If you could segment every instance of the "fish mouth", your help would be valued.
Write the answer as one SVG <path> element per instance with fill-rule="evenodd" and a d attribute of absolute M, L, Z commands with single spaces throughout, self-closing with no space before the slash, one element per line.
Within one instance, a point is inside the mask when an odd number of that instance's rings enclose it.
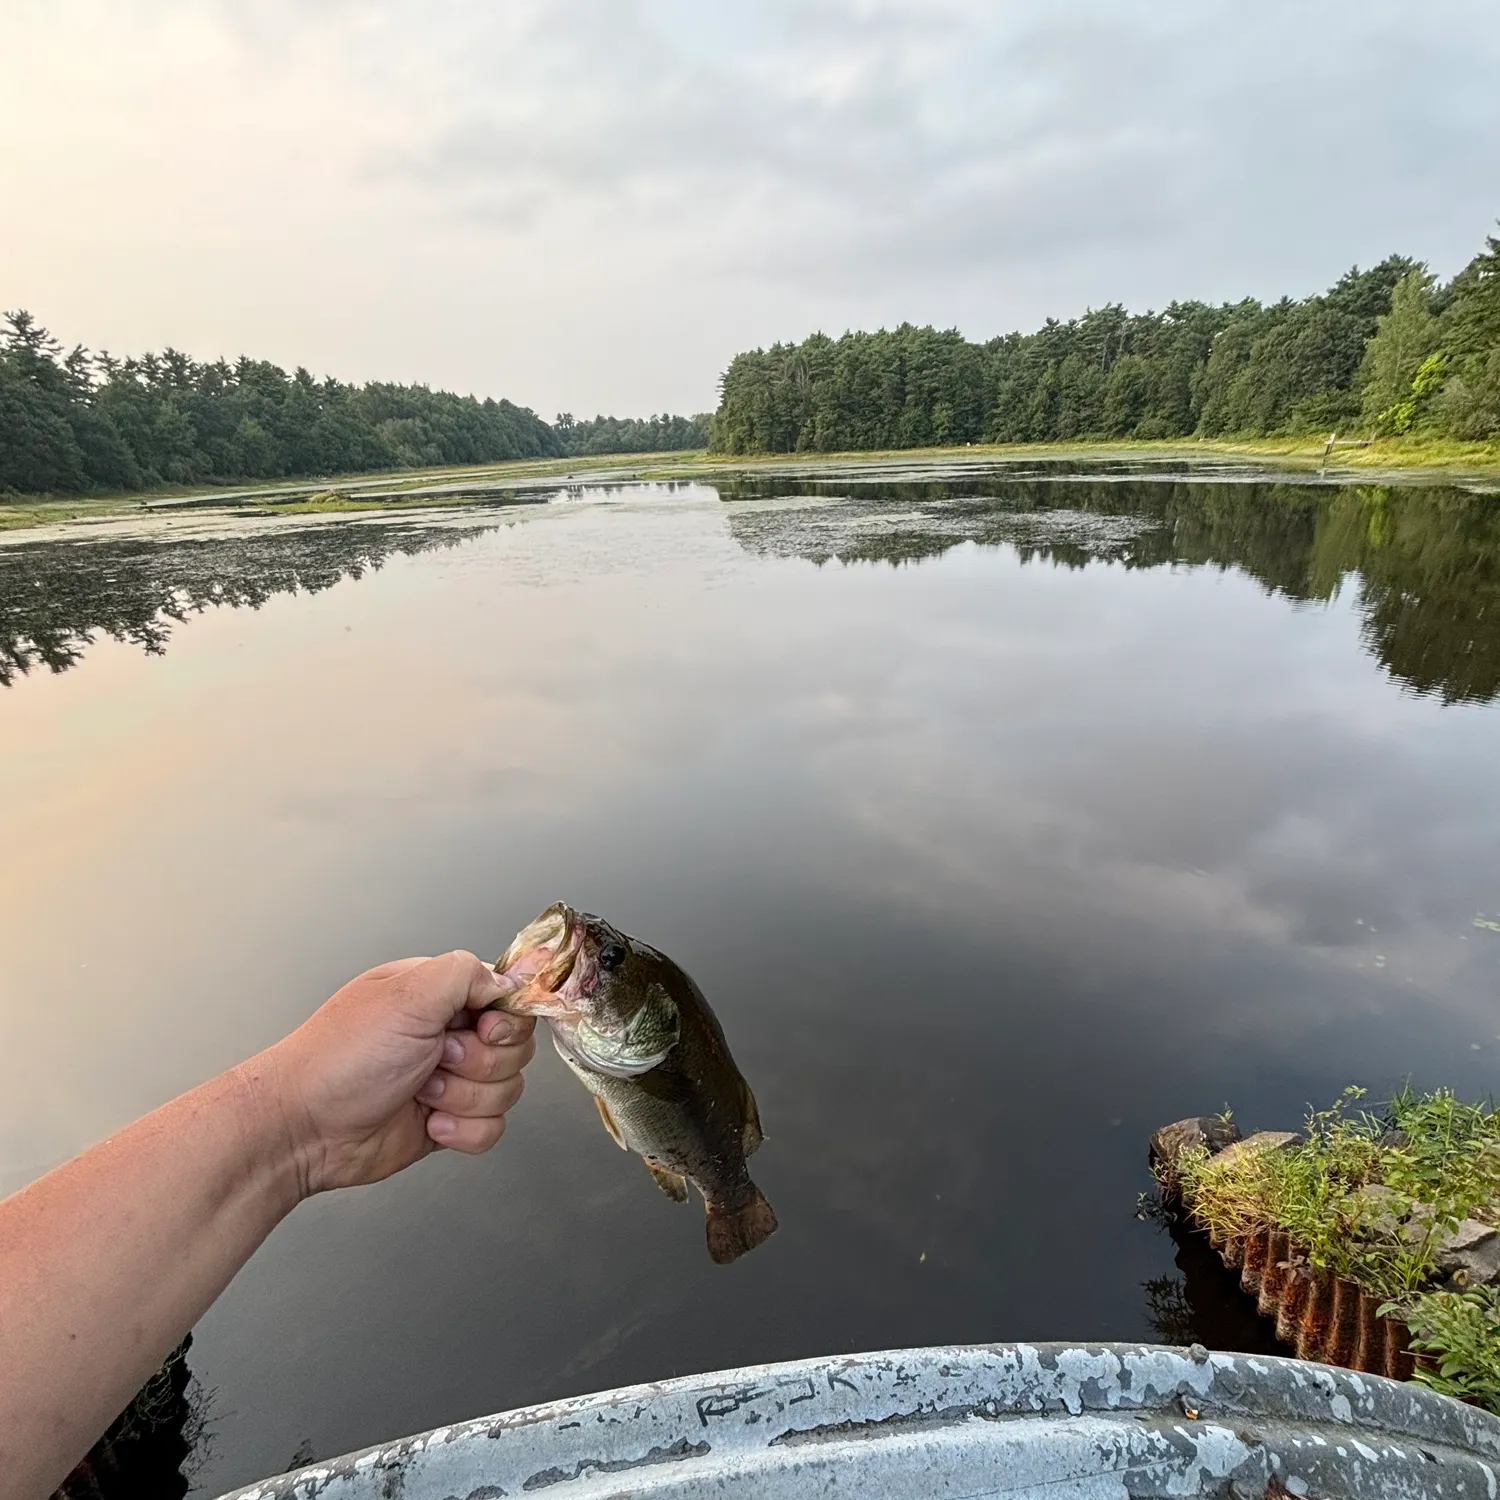
<path fill-rule="evenodd" d="M 494 966 L 496 971 L 523 982 L 523 989 L 500 1002 L 500 1008 L 512 1013 L 555 1019 L 577 1016 L 578 1012 L 572 1002 L 581 988 L 586 994 L 594 986 L 586 984 L 584 944 L 585 922 L 581 914 L 563 902 L 555 902 L 523 928 Z"/>

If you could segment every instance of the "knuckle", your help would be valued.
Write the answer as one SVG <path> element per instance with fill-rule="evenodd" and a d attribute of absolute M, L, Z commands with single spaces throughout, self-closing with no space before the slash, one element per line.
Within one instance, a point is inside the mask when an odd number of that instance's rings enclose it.
<path fill-rule="evenodd" d="M 464 1149 L 471 1154 L 481 1154 L 491 1148 L 503 1134 L 504 1126 L 503 1116 L 495 1119 L 478 1122 L 473 1130 L 464 1137 Z"/>

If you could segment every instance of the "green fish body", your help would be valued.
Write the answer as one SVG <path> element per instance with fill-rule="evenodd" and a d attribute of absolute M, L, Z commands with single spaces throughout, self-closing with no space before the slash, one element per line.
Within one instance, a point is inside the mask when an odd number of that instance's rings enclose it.
<path fill-rule="evenodd" d="M 765 1240 L 778 1226 L 772 1209 L 749 1176 L 746 1161 L 763 1140 L 755 1098 L 733 1060 L 720 1025 L 696 983 L 667 956 L 596 918 L 558 903 L 523 930 L 495 967 L 530 982 L 505 1008 L 548 1018 L 558 1054 L 593 1096 L 606 1128 L 618 1145 L 641 1156 L 660 1187 L 675 1201 L 686 1201 L 689 1181 L 705 1199 L 708 1252 L 717 1263 L 729 1263 Z"/>

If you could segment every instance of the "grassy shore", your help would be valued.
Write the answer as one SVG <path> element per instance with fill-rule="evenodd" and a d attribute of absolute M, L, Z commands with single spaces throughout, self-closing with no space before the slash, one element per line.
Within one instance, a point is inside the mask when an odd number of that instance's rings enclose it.
<path fill-rule="evenodd" d="M 439 484 L 470 485 L 499 491 L 570 478 L 684 479 L 735 470 L 883 461 L 1101 459 L 1161 460 L 1210 459 L 1251 461 L 1298 472 L 1323 469 L 1407 482 L 1456 482 L 1500 490 L 1500 442 L 1464 443 L 1449 439 L 1385 438 L 1360 446 L 1340 444 L 1329 455 L 1324 437 L 1054 443 L 1025 445 L 979 445 L 824 454 L 723 455 L 697 451 L 530 460 L 475 466 L 438 468 L 224 486 L 170 486 L 139 493 L 65 497 L 29 496 L 0 497 L 0 530 L 105 519 L 196 501 L 276 514 L 358 511 L 473 502 L 478 495 L 433 496 L 424 492 Z"/>
<path fill-rule="evenodd" d="M 1356 446 L 1341 438 L 1328 456 L 1326 434 L 1314 437 L 1136 440 L 963 446 L 831 453 L 768 454 L 748 456 L 709 454 L 702 459 L 706 469 L 867 460 L 951 459 L 955 458 L 1036 460 L 1101 458 L 1134 460 L 1210 458 L 1249 460 L 1301 470 L 1348 470 L 1397 475 L 1413 480 L 1463 477 L 1500 483 L 1500 441 L 1465 443 L 1450 439 L 1382 438 Z"/>
<path fill-rule="evenodd" d="M 28 495 L 0 496 L 0 530 L 129 516 L 195 501 L 263 513 L 290 514 L 330 511 L 366 511 L 437 504 L 430 496 L 411 493 L 440 484 L 498 485 L 499 489 L 528 487 L 538 482 L 603 475 L 637 478 L 678 478 L 688 469 L 701 471 L 706 455 L 699 451 L 512 461 L 485 465 L 440 467 L 254 483 L 165 486 L 144 491 L 60 497 Z M 442 497 L 442 504 L 468 504 L 475 496 Z"/>

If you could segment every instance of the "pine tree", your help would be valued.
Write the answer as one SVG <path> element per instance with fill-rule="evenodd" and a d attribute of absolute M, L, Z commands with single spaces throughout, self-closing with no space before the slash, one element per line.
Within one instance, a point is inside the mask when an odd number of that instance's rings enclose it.
<path fill-rule="evenodd" d="M 1411 425 L 1416 411 L 1405 405 L 1411 395 L 1413 379 L 1438 346 L 1439 335 L 1438 322 L 1431 310 L 1433 278 L 1421 265 L 1404 276 L 1393 290 L 1390 311 L 1379 319 L 1376 334 L 1367 344 L 1357 382 L 1361 390 L 1361 410 L 1364 421 L 1377 429 L 1404 433 Z"/>

